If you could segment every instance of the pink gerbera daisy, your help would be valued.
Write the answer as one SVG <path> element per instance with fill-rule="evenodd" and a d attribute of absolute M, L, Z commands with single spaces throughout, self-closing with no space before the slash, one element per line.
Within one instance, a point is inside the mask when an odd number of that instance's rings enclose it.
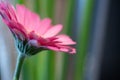
<path fill-rule="evenodd" d="M 76 44 L 70 37 L 64 34 L 59 34 L 58 36 L 58 33 L 62 30 L 63 26 L 61 24 L 53 25 L 51 23 L 51 19 L 47 18 L 43 19 L 40 19 L 40 18 L 37 14 L 32 12 L 25 7 L 24 5 L 20 5 L 18 4 L 16 5 L 16 9 L 10 4 L 2 2 L 0 4 L 0 15 L 1 15 L 3 20 L 5 24 L 7 24 L 10 30 L 13 34 L 15 38 L 16 44 L 18 48 L 19 51 L 24 54 L 29 55 L 33 55 L 42 50 L 50 50 L 63 52 L 72 53 L 70 54 L 76 53 L 76 49 L 69 46 L 72 45 Z"/>

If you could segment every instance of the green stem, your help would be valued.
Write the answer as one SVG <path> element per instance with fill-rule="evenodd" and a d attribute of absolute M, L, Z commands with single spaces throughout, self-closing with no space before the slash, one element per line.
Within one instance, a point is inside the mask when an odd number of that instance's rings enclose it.
<path fill-rule="evenodd" d="M 16 67 L 14 74 L 13 80 L 19 80 L 20 73 L 22 68 L 23 62 L 25 58 L 25 56 L 24 55 L 20 53 L 18 56 L 17 60 Z"/>

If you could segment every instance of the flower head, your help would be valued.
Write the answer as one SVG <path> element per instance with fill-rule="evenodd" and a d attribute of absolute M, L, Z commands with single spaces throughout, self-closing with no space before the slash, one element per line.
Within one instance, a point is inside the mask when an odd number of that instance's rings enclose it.
<path fill-rule="evenodd" d="M 30 55 L 36 54 L 38 52 L 44 49 L 47 50 L 45 49 L 51 50 L 70 53 L 72 54 L 77 52 L 76 51 L 75 48 L 70 47 L 70 45 L 73 45 L 77 43 L 75 42 L 71 39 L 67 35 L 63 34 L 58 35 L 58 33 L 62 30 L 63 26 L 61 24 L 53 25 L 51 23 L 51 19 L 47 18 L 43 19 L 40 19 L 40 18 L 37 14 L 32 12 L 25 7 L 24 5 L 20 5 L 18 4 L 16 5 L 16 9 L 10 4 L 2 2 L 0 4 L 0 15 L 1 15 L 4 22 L 8 26 L 10 30 L 13 34 L 15 38 L 16 43 L 19 50 L 23 53 Z"/>

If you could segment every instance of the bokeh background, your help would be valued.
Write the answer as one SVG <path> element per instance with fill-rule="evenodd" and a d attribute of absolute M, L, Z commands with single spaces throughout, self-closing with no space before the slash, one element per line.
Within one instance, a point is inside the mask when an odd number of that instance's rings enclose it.
<path fill-rule="evenodd" d="M 119 52 L 120 47 L 118 43 L 120 41 L 118 37 L 120 36 L 119 27 L 120 27 L 119 23 L 120 21 L 119 14 L 120 16 L 119 4 L 119 0 L 4 0 L 9 2 L 14 5 L 19 4 L 23 4 L 33 11 L 39 14 L 41 18 L 45 18 L 48 17 L 52 19 L 54 25 L 59 23 L 64 25 L 64 28 L 62 32 L 70 36 L 73 40 L 77 42 L 76 48 L 78 52 L 74 55 L 69 55 L 71 54 L 49 51 L 44 51 L 39 53 L 39 54 L 29 57 L 25 60 L 23 68 L 21 74 L 20 80 L 120 80 L 120 50 Z M 16 61 L 17 53 L 14 44 L 13 37 L 7 26 L 2 22 L 1 17 L 0 19 L 0 79 L 3 80 L 12 80 L 13 75 Z"/>

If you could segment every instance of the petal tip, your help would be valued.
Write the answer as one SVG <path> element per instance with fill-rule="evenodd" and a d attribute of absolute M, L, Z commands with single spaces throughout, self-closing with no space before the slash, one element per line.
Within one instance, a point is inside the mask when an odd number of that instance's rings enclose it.
<path fill-rule="evenodd" d="M 72 54 L 76 54 L 76 49 L 73 48 L 69 53 Z"/>

